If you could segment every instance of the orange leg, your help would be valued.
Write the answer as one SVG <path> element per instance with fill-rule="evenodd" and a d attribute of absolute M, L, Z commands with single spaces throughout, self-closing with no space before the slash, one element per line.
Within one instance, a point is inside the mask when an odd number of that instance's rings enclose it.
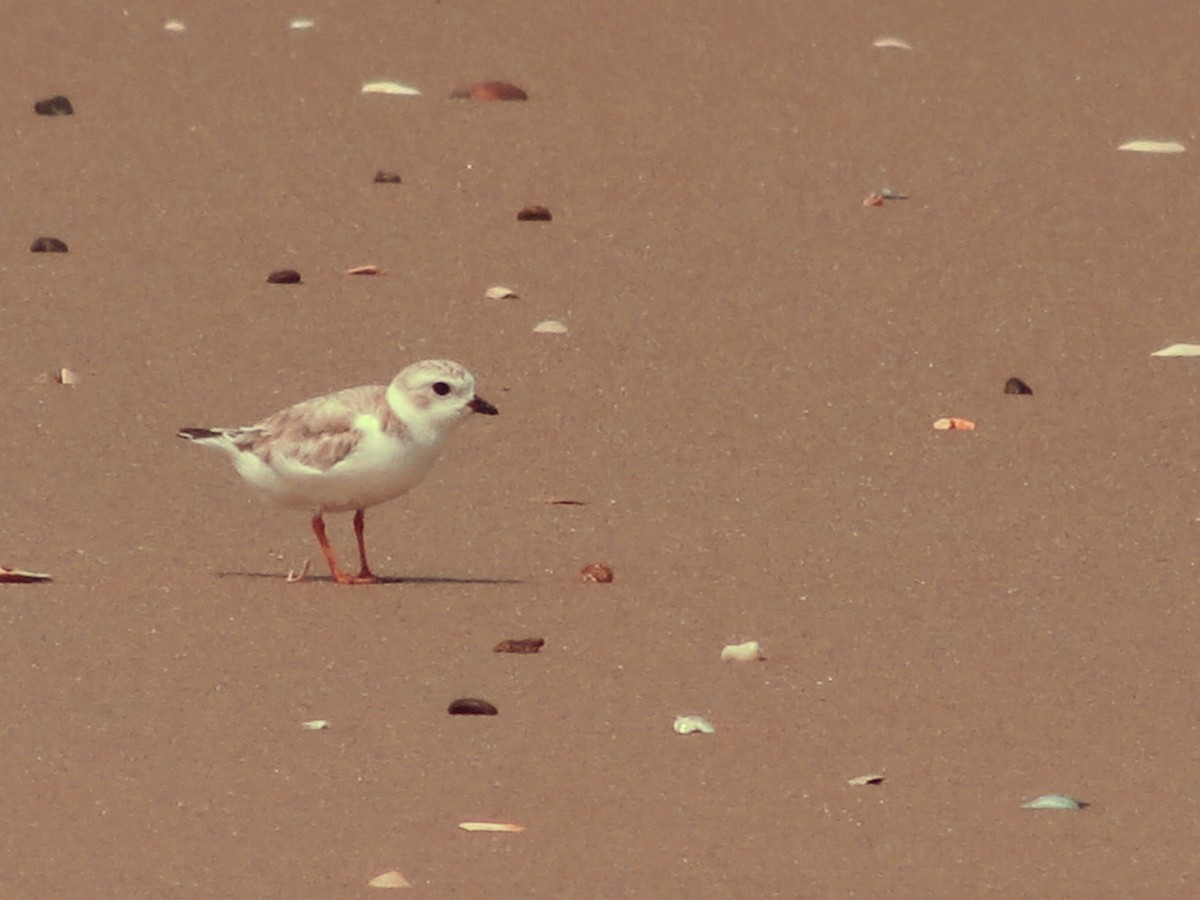
<path fill-rule="evenodd" d="M 380 580 L 371 572 L 367 560 L 365 544 L 365 511 L 359 508 L 356 512 L 354 519 L 354 526 L 360 560 L 360 572 L 357 577 L 358 583 L 375 583 Z"/>
<path fill-rule="evenodd" d="M 355 517 L 356 533 L 358 535 L 363 563 L 363 572 L 357 577 L 351 576 L 346 573 L 338 566 L 336 558 L 327 536 L 322 514 L 318 513 L 312 517 L 312 528 L 328 564 L 332 578 L 337 584 L 348 585 L 366 583 L 375 583 L 379 580 L 370 573 L 366 566 L 362 548 L 362 512 L 360 511 Z"/>

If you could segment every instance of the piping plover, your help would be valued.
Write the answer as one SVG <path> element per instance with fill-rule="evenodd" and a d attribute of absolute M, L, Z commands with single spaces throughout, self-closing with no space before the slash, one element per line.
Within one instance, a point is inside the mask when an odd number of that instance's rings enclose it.
<path fill-rule="evenodd" d="M 242 478 L 273 504 L 312 511 L 311 524 L 334 581 L 340 584 L 378 583 L 367 562 L 364 537 L 364 509 L 407 493 L 425 478 L 453 427 L 472 412 L 495 416 L 499 410 L 476 395 L 472 373 L 453 361 L 427 360 L 407 366 L 388 386 L 372 385 L 351 388 L 301 402 L 250 426 L 239 428 L 183 428 L 178 436 L 228 453 Z M 357 576 L 348 575 L 338 565 L 325 531 L 323 513 L 355 510 L 354 525 L 361 566 Z"/>

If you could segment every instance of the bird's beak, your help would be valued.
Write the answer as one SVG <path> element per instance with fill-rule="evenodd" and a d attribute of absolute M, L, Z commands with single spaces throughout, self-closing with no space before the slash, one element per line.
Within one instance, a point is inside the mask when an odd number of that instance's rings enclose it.
<path fill-rule="evenodd" d="M 480 397 L 476 396 L 466 405 L 474 412 L 489 415 L 498 415 L 498 409 L 493 405 Z"/>

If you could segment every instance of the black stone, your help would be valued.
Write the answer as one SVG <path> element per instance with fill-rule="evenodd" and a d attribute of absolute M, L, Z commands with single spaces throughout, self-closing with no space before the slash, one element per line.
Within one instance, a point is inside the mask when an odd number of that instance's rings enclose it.
<path fill-rule="evenodd" d="M 74 109 L 69 99 L 61 94 L 56 96 L 35 102 L 34 110 L 38 115 L 51 116 L 58 116 L 73 115 Z"/>
<path fill-rule="evenodd" d="M 56 237 L 40 236 L 33 241 L 30 247 L 30 251 L 36 253 L 64 253 L 68 252 L 68 247 L 66 243 Z"/>

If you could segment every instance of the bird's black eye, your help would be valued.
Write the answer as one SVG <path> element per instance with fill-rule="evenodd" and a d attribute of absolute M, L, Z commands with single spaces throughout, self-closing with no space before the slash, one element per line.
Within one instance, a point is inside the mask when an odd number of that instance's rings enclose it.
<path fill-rule="evenodd" d="M 435 393 L 440 396 L 445 396 L 451 392 L 451 387 L 446 382 L 438 381 L 433 384 L 432 388 Z"/>

